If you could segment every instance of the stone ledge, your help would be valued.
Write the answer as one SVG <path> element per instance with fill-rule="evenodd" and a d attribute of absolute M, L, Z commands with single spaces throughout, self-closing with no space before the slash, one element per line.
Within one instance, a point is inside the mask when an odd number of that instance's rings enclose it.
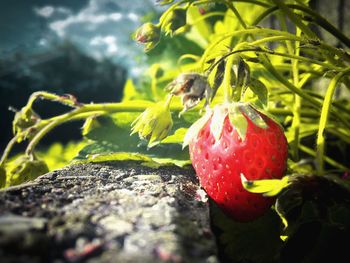
<path fill-rule="evenodd" d="M 74 165 L 47 174 L 28 184 L 7 189 L 0 192 L 0 262 L 153 262 L 217 262 L 215 237 L 211 233 L 208 204 L 196 197 L 199 187 L 193 171 L 174 167 L 164 167 L 156 169 L 144 167 L 132 162 L 118 162 L 114 163 Z"/>

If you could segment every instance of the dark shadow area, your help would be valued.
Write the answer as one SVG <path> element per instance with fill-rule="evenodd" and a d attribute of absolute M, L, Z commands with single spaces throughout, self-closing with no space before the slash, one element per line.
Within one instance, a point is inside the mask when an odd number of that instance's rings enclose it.
<path fill-rule="evenodd" d="M 89 103 L 92 102 L 116 102 L 121 99 L 123 87 L 126 79 L 126 70 L 107 59 L 101 61 L 97 61 L 81 52 L 78 48 L 69 42 L 55 46 L 43 53 L 28 55 L 24 53 L 17 52 L 7 59 L 0 61 L 0 107 L 1 117 L 0 146 L 2 151 L 11 136 L 11 127 L 14 113 L 8 110 L 9 107 L 19 110 L 25 105 L 29 97 L 33 92 L 43 90 L 56 93 L 60 95 L 67 94 L 71 94 L 75 96 L 79 102 Z M 80 138 L 80 129 L 82 122 L 72 124 L 64 125 L 53 131 L 49 138 L 43 141 L 45 143 L 56 141 L 66 142 L 70 140 Z M 33 106 L 41 118 L 45 118 L 66 112 L 69 108 L 53 102 L 40 101 Z"/>

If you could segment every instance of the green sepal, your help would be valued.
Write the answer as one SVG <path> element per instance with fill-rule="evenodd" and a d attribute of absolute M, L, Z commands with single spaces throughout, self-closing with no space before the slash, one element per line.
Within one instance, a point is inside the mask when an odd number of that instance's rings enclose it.
<path fill-rule="evenodd" d="M 255 193 L 259 193 L 263 195 L 263 196 L 270 197 L 278 195 L 284 188 L 288 187 L 291 183 L 288 176 L 286 176 L 281 179 L 274 179 L 252 180 L 247 180 L 247 179 L 242 173 L 241 176 L 241 181 L 243 186 L 248 192 Z"/>
<path fill-rule="evenodd" d="M 230 106 L 229 109 L 229 119 L 232 125 L 237 132 L 242 141 L 244 141 L 246 136 L 247 126 L 248 128 L 248 122 L 246 118 L 241 112 L 235 103 L 234 105 Z"/>
<path fill-rule="evenodd" d="M 238 106 L 241 112 L 250 120 L 254 123 L 254 125 L 263 129 L 265 129 L 268 127 L 266 123 L 260 114 L 249 104 L 241 104 Z"/>
<path fill-rule="evenodd" d="M 184 148 L 189 145 L 189 144 L 193 139 L 197 137 L 199 132 L 207 123 L 211 117 L 213 113 L 213 111 L 209 109 L 208 109 L 205 114 L 194 123 L 191 125 L 186 134 L 184 138 L 182 148 Z"/>
<path fill-rule="evenodd" d="M 219 105 L 214 107 L 212 119 L 210 125 L 210 130 L 214 137 L 216 143 L 218 141 L 221 137 L 224 124 L 224 121 L 227 115 L 227 108 L 222 106 L 223 105 Z"/>
<path fill-rule="evenodd" d="M 146 52 L 152 49 L 159 43 L 160 39 L 160 27 L 149 22 L 147 22 L 137 29 L 133 37 L 136 41 L 145 45 L 144 49 Z"/>
<path fill-rule="evenodd" d="M 148 147 L 150 148 L 160 143 L 167 136 L 173 125 L 173 123 L 170 110 L 169 109 L 168 101 L 166 102 L 159 102 L 147 108 L 143 113 L 139 115 L 131 125 L 132 126 L 131 135 L 138 133 L 140 138 L 149 140 Z"/>

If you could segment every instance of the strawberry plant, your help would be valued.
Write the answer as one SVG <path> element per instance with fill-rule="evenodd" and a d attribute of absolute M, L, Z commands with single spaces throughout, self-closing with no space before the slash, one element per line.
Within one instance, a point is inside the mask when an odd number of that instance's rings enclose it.
<path fill-rule="evenodd" d="M 223 248 L 223 257 L 235 262 L 312 262 L 329 257 L 330 261 L 343 255 L 337 251 L 345 246 L 339 242 L 330 243 L 326 240 L 346 238 L 350 230 L 350 189 L 348 177 L 350 163 L 346 155 L 350 142 L 350 78 L 350 39 L 309 6 L 307 0 L 284 1 L 278 0 L 191 0 L 171 1 L 159 0 L 158 4 L 168 6 L 156 23 L 148 21 L 135 32 L 134 39 L 144 47 L 152 64 L 143 82 L 136 85 L 130 78 L 125 86 L 123 101 L 116 103 L 82 104 L 75 96 L 36 92 L 30 97 L 27 104 L 16 113 L 13 123 L 14 136 L 4 151 L 0 163 L 0 186 L 10 186 L 30 180 L 47 171 L 45 156 L 36 151 L 37 143 L 53 129 L 63 123 L 82 119 L 86 120 L 81 132 L 85 135 L 84 146 L 72 162 L 98 162 L 112 160 L 137 160 L 146 165 L 158 166 L 163 165 L 193 166 L 201 184 L 213 202 L 214 229 L 223 234 L 218 238 Z M 42 120 L 32 107 L 35 102 L 43 99 L 65 104 L 73 109 L 69 112 Z M 13 146 L 24 141 L 29 143 L 25 152 L 9 160 Z M 333 46 L 316 34 L 314 28 L 322 32 L 326 31 L 339 42 L 339 46 Z M 277 26 L 273 28 L 267 26 L 267 19 L 275 19 Z M 251 231 L 256 232 L 257 239 L 246 234 Z M 261 240 L 268 240 L 269 246 L 261 246 Z"/>

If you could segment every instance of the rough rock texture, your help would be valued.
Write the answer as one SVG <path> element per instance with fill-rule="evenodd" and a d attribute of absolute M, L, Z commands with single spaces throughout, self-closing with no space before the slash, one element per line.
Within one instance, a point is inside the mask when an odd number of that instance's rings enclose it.
<path fill-rule="evenodd" d="M 148 168 L 132 162 L 76 165 L 41 176 L 32 183 L 0 191 L 0 262 L 148 262 L 217 262 L 215 239 L 210 228 L 208 206 L 198 195 L 198 183 L 193 175 L 193 171 L 170 167 L 156 169 Z"/>

